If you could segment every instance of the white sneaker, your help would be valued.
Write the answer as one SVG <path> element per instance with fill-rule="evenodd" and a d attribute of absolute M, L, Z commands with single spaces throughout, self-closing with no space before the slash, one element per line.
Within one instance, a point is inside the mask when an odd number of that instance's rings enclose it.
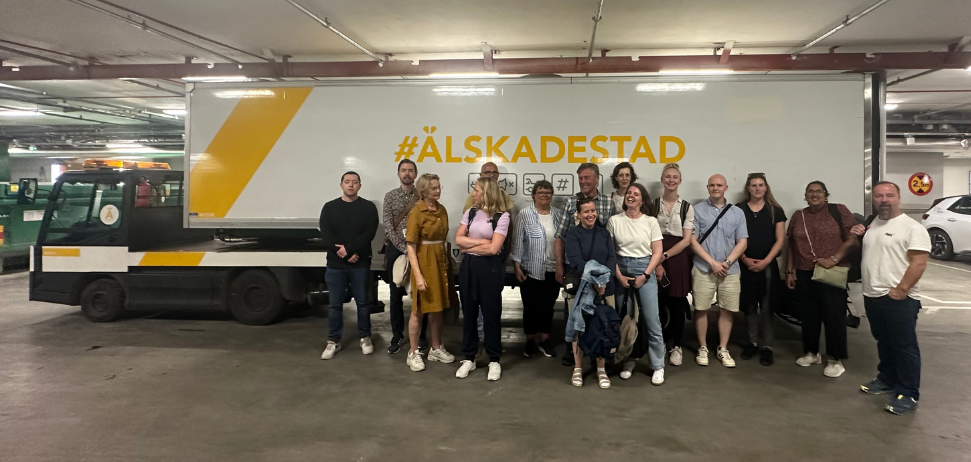
<path fill-rule="evenodd" d="M 670 350 L 669 363 L 674 366 L 678 366 L 682 364 L 683 360 L 683 353 L 681 347 L 675 347 Z"/>
<path fill-rule="evenodd" d="M 632 378 L 632 372 L 636 365 L 635 360 L 631 359 L 624 363 L 622 370 L 619 375 L 621 379 L 626 380 Z"/>
<path fill-rule="evenodd" d="M 830 359 L 824 369 L 824 374 L 826 377 L 835 378 L 840 376 L 844 373 L 846 369 L 842 364 L 840 360 L 836 360 Z"/>
<path fill-rule="evenodd" d="M 448 364 L 449 363 L 453 363 L 455 360 L 455 356 L 450 353 L 442 346 L 437 349 L 431 349 L 428 354 L 428 361 L 436 361 Z"/>
<path fill-rule="evenodd" d="M 652 376 L 651 383 L 656 386 L 660 385 L 664 383 L 664 368 L 655 370 Z"/>
<path fill-rule="evenodd" d="M 802 356 L 796 360 L 796 364 L 803 367 L 807 367 L 812 365 L 821 364 L 821 358 L 819 354 L 807 353 Z"/>
<path fill-rule="evenodd" d="M 341 344 L 337 343 L 333 341 L 328 341 L 328 342 L 321 356 L 321 360 L 328 360 L 332 358 L 341 348 Z"/>
<path fill-rule="evenodd" d="M 363 355 L 369 355 L 374 352 L 374 348 L 371 341 L 370 337 L 364 337 L 360 339 L 360 345 Z"/>
<path fill-rule="evenodd" d="M 500 379 L 501 373 L 501 365 L 497 362 L 490 362 L 488 366 L 488 374 L 487 379 L 490 381 L 496 381 Z"/>
<path fill-rule="evenodd" d="M 706 366 L 709 364 L 708 351 L 707 346 L 701 346 L 698 351 L 696 358 L 696 363 L 701 366 Z"/>
<path fill-rule="evenodd" d="M 736 367 L 736 363 L 729 353 L 729 350 L 718 346 L 717 350 L 716 357 L 720 360 L 723 365 L 728 368 L 732 368 Z"/>
<path fill-rule="evenodd" d="M 455 374 L 456 378 L 466 378 L 470 372 L 476 369 L 475 361 L 466 360 L 462 360 L 460 367 Z"/>
<path fill-rule="evenodd" d="M 425 368 L 424 362 L 421 355 L 416 351 L 412 352 L 409 352 L 406 359 L 406 363 L 412 371 L 416 372 L 423 371 Z"/>

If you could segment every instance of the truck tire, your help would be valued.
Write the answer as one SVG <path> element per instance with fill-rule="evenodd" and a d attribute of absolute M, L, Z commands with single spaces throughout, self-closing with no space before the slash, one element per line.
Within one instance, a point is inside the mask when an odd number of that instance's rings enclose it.
<path fill-rule="evenodd" d="M 110 322 L 118 319 L 125 313 L 125 302 L 126 296 L 124 288 L 114 279 L 99 279 L 88 284 L 83 290 L 80 297 L 81 313 L 89 320 L 93 322 Z"/>
<path fill-rule="evenodd" d="M 953 245 L 951 240 L 947 233 L 939 229 L 933 229 L 929 231 L 932 244 L 932 248 L 930 254 L 931 257 L 937 260 L 952 260 L 955 255 L 953 249 Z"/>
<path fill-rule="evenodd" d="M 267 271 L 255 270 L 250 270 L 239 275 L 231 284 L 228 298 L 230 310 L 237 321 L 247 325 L 267 325 L 278 319 L 287 303 L 283 297 L 275 277 Z"/>

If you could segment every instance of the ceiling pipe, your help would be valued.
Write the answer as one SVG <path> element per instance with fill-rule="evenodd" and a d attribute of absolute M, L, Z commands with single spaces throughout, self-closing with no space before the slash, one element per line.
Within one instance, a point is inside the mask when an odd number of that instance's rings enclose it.
<path fill-rule="evenodd" d="M 967 103 L 954 106 L 939 110 L 922 113 L 917 116 L 919 117 L 925 117 L 931 115 L 948 112 L 967 107 L 971 107 L 971 103 Z"/>
<path fill-rule="evenodd" d="M 883 5 L 891 0 L 880 0 L 856 15 L 852 17 L 846 16 L 843 22 L 827 32 L 813 40 L 795 52 L 791 54 L 791 58 L 795 60 L 797 56 L 844 28 Z"/>
<path fill-rule="evenodd" d="M 903 78 L 899 78 L 887 84 L 888 87 L 928 75 L 939 71 L 941 69 L 932 69 L 928 70 Z"/>
<path fill-rule="evenodd" d="M 0 93 L 0 99 L 3 99 L 41 106 L 52 107 L 65 110 L 91 113 L 104 116 L 134 120 L 142 122 L 159 122 L 174 125 L 182 125 L 181 121 L 177 122 L 163 118 L 147 118 L 134 115 L 120 114 L 110 111 L 103 110 L 65 104 L 56 104 L 49 102 L 40 101 L 32 99 L 6 95 Z"/>
<path fill-rule="evenodd" d="M 95 0 L 101 3 L 111 6 L 115 8 L 132 14 L 142 18 L 156 23 L 185 34 L 211 43 L 256 58 L 272 63 L 277 62 L 273 59 L 258 55 L 209 38 L 174 25 L 160 20 L 136 11 L 111 2 L 106 0 Z"/>
<path fill-rule="evenodd" d="M 88 57 L 83 57 L 71 54 L 49 49 L 30 45 L 12 41 L 3 39 L 0 39 L 0 43 L 5 43 L 19 47 L 40 51 L 45 53 L 54 54 L 74 59 L 91 63 L 97 63 L 101 61 L 94 58 Z"/>
<path fill-rule="evenodd" d="M 86 119 L 80 116 L 70 116 L 68 115 L 55 113 L 51 111 L 37 110 L 37 112 L 46 116 L 50 116 L 54 117 L 63 118 L 81 121 L 89 123 L 112 125 L 123 125 L 115 123 L 100 121 L 96 120 Z M 23 111 L 25 109 L 21 108 L 12 107 L 10 106 L 0 105 L 0 109 L 11 110 Z M 51 129 L 55 129 L 52 126 Z"/>
<path fill-rule="evenodd" d="M 134 79 L 123 79 L 123 80 L 133 84 L 149 88 L 179 96 L 185 96 L 184 92 L 164 88 L 157 84 L 152 84 L 144 82 L 139 81 Z"/>
<path fill-rule="evenodd" d="M 137 28 L 182 44 L 189 47 L 217 57 L 221 59 L 237 65 L 243 64 L 241 62 L 222 54 L 186 40 L 150 26 L 144 23 L 140 23 L 132 19 L 92 4 L 82 0 L 67 0 L 70 2 L 99 12 L 123 21 Z"/>
<path fill-rule="evenodd" d="M 379 65 L 383 65 L 386 60 L 367 49 L 331 25 L 327 18 L 321 18 L 298 3 L 293 0 L 285 0 L 290 4 L 320 24 L 369 56 L 373 60 L 379 63 Z"/>
<path fill-rule="evenodd" d="M 587 60 L 588 63 L 593 62 L 593 59 L 592 59 L 596 33 L 598 24 L 602 19 L 602 12 L 604 0 L 599 0 L 597 10 L 594 17 L 592 18 L 593 22 L 593 26 L 592 33 L 589 45 Z"/>
<path fill-rule="evenodd" d="M 74 67 L 73 63 L 70 63 L 39 55 L 33 53 L 12 48 L 5 46 L 0 45 L 0 50 L 2 50 L 50 63 L 59 65 L 67 67 Z"/>

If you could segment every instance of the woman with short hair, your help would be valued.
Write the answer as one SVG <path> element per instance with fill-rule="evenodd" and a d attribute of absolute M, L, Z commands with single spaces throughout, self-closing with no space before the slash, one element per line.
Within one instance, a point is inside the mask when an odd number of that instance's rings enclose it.
<path fill-rule="evenodd" d="M 784 211 L 775 199 L 764 173 L 749 173 L 743 192 L 744 200 L 736 205 L 745 213 L 748 235 L 748 242 L 745 252 L 740 259 L 741 307 L 744 311 L 749 339 L 741 355 L 742 360 L 752 359 L 758 353 L 760 364 L 767 366 L 772 365 L 774 360 L 771 344 L 773 337 L 773 316 L 771 303 L 780 278 L 777 260 L 785 241 L 785 223 L 787 219 Z"/>
<path fill-rule="evenodd" d="M 585 196 L 577 200 L 577 216 L 580 225 L 572 227 L 566 236 L 564 246 L 568 264 L 576 271 L 582 274 L 588 261 L 594 261 L 608 268 L 614 268 L 616 264 L 616 257 L 614 243 L 608 231 L 598 223 L 595 198 Z M 578 333 L 574 328 L 574 316 L 583 316 L 581 309 L 571 306 L 567 308 L 569 316 L 566 327 L 566 341 L 572 345 L 574 361 L 574 368 L 571 380 L 572 385 L 579 387 L 583 386 L 582 353 L 578 344 Z M 607 305 L 614 306 L 614 285 L 613 278 L 608 278 L 607 285 L 595 288 L 598 294 L 603 297 Z M 611 384 L 605 370 L 605 358 L 595 358 L 599 386 L 604 389 L 610 388 Z M 580 297 L 580 293 L 570 299 L 575 304 Z"/>
<path fill-rule="evenodd" d="M 630 185 L 637 181 L 638 177 L 635 172 L 632 164 L 628 162 L 621 162 L 615 166 L 610 177 L 612 185 L 615 190 L 610 196 L 615 205 L 617 213 L 622 213 L 626 194 Z"/>
<path fill-rule="evenodd" d="M 663 240 L 662 264 L 656 268 L 655 274 L 660 286 L 658 295 L 659 307 L 666 307 L 669 314 L 669 322 L 664 334 L 666 342 L 671 344 L 668 363 L 677 367 L 682 364 L 683 358 L 682 346 L 685 322 L 692 312 L 687 297 L 692 287 L 691 269 L 693 265 L 688 251 L 694 227 L 694 207 L 685 200 L 679 197 L 678 189 L 682 181 L 680 166 L 676 163 L 669 163 L 662 168 L 661 181 L 664 191 L 663 195 L 654 201 L 656 216 L 662 232 Z"/>
<path fill-rule="evenodd" d="M 490 359 L 487 377 L 491 382 L 501 377 L 500 357 L 501 353 L 501 294 L 504 283 L 504 260 L 499 256 L 510 225 L 510 215 L 507 211 L 496 180 L 489 177 L 480 177 L 475 184 L 473 195 L 475 206 L 464 212 L 456 237 L 456 243 L 465 255 L 461 264 L 459 284 L 463 313 L 463 353 L 465 357 L 456 373 L 456 378 L 464 378 L 476 368 L 475 357 L 479 347 L 477 322 L 480 310 L 483 314 L 485 350 Z M 474 209 L 474 218 L 469 216 Z"/>
<path fill-rule="evenodd" d="M 419 201 L 409 213 L 407 220 L 406 232 L 407 254 L 411 269 L 411 290 L 412 304 L 408 328 L 409 332 L 410 349 L 405 361 L 412 371 L 421 371 L 426 368 L 419 352 L 419 339 L 423 314 L 427 314 L 432 340 L 431 349 L 428 353 L 428 360 L 449 363 L 455 362 L 454 356 L 445 349 L 441 342 L 441 337 L 443 326 L 443 310 L 449 307 L 450 293 L 454 293 L 448 281 L 448 257 L 445 242 L 448 232 L 448 215 L 445 207 L 438 202 L 441 195 L 440 178 L 436 175 L 427 173 L 420 176 L 415 185 Z"/>
<path fill-rule="evenodd" d="M 553 310 L 561 288 L 555 277 L 555 256 L 554 249 L 555 227 L 564 212 L 560 209 L 551 207 L 553 187 L 549 181 L 541 180 L 533 184 L 532 191 L 533 203 L 519 213 L 512 240 L 511 255 L 517 280 L 521 285 L 521 294 L 523 306 L 523 326 L 527 341 L 523 356 L 532 357 L 538 352 L 547 357 L 555 357 L 556 353 L 549 337 L 552 328 Z"/>
<path fill-rule="evenodd" d="M 665 347 L 659 315 L 657 279 L 654 272 L 661 262 L 663 253 L 662 232 L 655 215 L 649 194 L 644 186 L 634 182 L 628 189 L 622 213 L 613 216 L 608 220 L 607 228 L 613 238 L 617 256 L 617 264 L 614 270 L 615 276 L 624 289 L 634 289 L 639 307 L 647 328 L 645 335 L 648 343 L 648 351 L 652 369 L 652 384 L 661 385 L 664 381 L 664 369 Z M 624 379 L 630 379 L 638 357 L 633 355 L 624 363 L 620 377 Z M 619 307 L 627 306 L 629 291 L 623 291 L 616 298 Z"/>
<path fill-rule="evenodd" d="M 802 335 L 804 355 L 797 359 L 797 365 L 805 367 L 821 363 L 819 343 L 821 324 L 825 325 L 826 351 L 828 358 L 824 371 L 824 376 L 836 378 L 846 371 L 841 360 L 848 358 L 846 317 L 847 309 L 847 292 L 845 287 L 838 287 L 813 279 L 815 268 L 850 267 L 850 262 L 846 258 L 857 242 L 850 230 L 857 223 L 850 211 L 843 204 L 832 204 L 828 202 L 829 192 L 822 181 L 813 181 L 806 186 L 805 195 L 808 206 L 793 215 L 788 230 L 787 269 L 786 273 L 787 287 L 796 290 L 797 298 L 802 306 Z"/>

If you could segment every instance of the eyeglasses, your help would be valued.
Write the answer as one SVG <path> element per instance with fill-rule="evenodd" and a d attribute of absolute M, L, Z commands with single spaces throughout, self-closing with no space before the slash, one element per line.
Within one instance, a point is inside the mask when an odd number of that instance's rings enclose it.
<path fill-rule="evenodd" d="M 553 195 L 553 192 L 548 190 L 540 190 L 534 192 L 534 195 L 538 195 L 549 196 Z"/>
<path fill-rule="evenodd" d="M 480 172 L 480 175 L 497 175 L 500 173 L 497 171 L 484 171 Z"/>
<path fill-rule="evenodd" d="M 825 190 L 819 189 L 807 189 L 806 192 L 806 194 L 825 194 L 826 192 Z"/>

